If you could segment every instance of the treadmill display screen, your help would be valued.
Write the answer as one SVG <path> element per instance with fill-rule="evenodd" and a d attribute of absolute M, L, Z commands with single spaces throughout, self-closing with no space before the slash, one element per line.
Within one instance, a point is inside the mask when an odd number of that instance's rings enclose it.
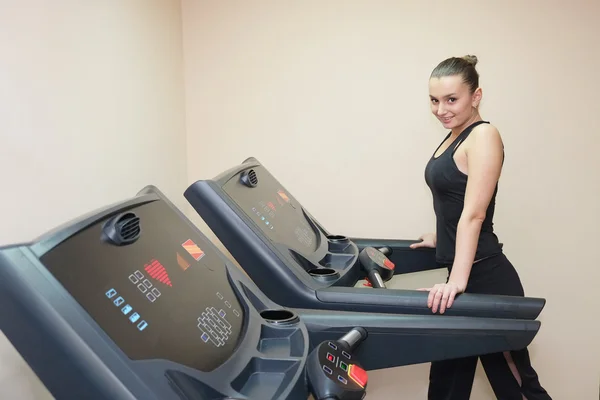
<path fill-rule="evenodd" d="M 232 355 L 240 335 L 243 321 L 243 311 L 227 279 L 224 265 L 218 254 L 209 249 L 206 242 L 165 202 L 155 201 L 130 210 L 140 218 L 141 237 L 131 245 L 117 246 L 101 239 L 103 226 L 106 220 L 100 221 L 71 237 L 44 255 L 41 260 L 51 272 L 129 358 L 135 360 L 164 359 L 203 371 L 209 371 L 219 366 Z"/>
<path fill-rule="evenodd" d="M 249 187 L 240 182 L 239 175 L 230 180 L 223 186 L 224 190 L 255 223 L 272 242 L 282 244 L 289 248 L 305 254 L 314 252 L 317 248 L 319 243 L 315 231 L 307 221 L 301 207 L 295 199 L 281 187 L 275 178 L 262 167 L 254 168 L 259 182 L 256 187 Z"/>

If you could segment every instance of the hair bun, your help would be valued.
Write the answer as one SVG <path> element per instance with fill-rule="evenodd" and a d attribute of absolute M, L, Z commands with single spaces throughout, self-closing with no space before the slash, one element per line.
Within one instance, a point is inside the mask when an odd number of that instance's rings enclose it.
<path fill-rule="evenodd" d="M 475 67 L 478 61 L 477 57 L 474 55 L 467 55 L 463 57 L 461 57 L 465 60 L 470 64 L 474 66 Z"/>

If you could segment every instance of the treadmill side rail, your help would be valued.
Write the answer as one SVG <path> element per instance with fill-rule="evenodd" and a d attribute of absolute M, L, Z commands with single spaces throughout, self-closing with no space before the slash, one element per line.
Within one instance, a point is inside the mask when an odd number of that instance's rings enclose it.
<path fill-rule="evenodd" d="M 433 315 L 427 304 L 428 292 L 413 290 L 330 287 L 315 291 L 317 298 L 324 304 L 324 308 L 331 309 L 345 305 L 349 309 L 387 313 Z M 490 295 L 464 293 L 457 296 L 452 307 L 447 309 L 444 315 L 455 316 L 494 318 L 509 318 L 527 320 L 533 320 L 538 317 L 545 305 L 546 300 L 542 298 Z"/>
<path fill-rule="evenodd" d="M 527 347 L 533 340 L 541 326 L 540 321 L 510 320 L 506 319 L 433 316 L 424 316 L 381 314 L 365 314 L 349 312 L 331 312 L 307 310 L 296 310 L 309 330 L 311 341 L 318 342 L 334 333 L 344 333 L 353 326 L 363 326 L 368 332 L 368 336 L 357 350 L 356 354 L 366 370 L 373 370 L 413 364 L 521 349 Z"/>

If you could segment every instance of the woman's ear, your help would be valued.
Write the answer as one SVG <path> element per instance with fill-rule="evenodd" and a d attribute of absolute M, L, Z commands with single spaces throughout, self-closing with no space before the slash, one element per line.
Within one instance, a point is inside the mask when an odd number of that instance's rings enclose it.
<path fill-rule="evenodd" d="M 481 88 L 477 88 L 473 94 L 472 99 L 472 105 L 474 108 L 478 108 L 482 98 L 482 90 Z"/>

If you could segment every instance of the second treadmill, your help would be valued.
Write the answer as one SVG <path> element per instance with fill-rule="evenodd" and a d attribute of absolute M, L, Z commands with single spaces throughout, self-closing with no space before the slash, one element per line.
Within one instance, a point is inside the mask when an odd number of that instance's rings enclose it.
<path fill-rule="evenodd" d="M 431 311 L 427 306 L 428 292 L 385 288 L 385 281 L 404 273 L 437 268 L 433 249 L 408 249 L 415 240 L 355 239 L 331 233 L 320 224 L 276 178 L 256 158 L 249 158 L 241 164 L 233 167 L 212 179 L 195 181 L 183 194 L 189 202 L 241 266 L 264 292 L 275 301 L 289 307 L 386 313 L 429 315 Z M 453 306 L 443 315 L 532 320 L 536 319 L 545 305 L 545 299 L 539 298 L 473 294 L 465 293 L 457 296 Z M 357 284 L 368 276 L 377 289 Z"/>

